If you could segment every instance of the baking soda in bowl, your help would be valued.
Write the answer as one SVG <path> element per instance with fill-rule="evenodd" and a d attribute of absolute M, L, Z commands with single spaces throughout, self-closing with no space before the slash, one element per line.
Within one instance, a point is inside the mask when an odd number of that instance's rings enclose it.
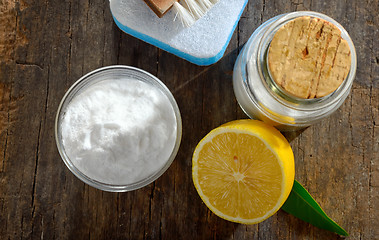
<path fill-rule="evenodd" d="M 132 74 L 119 76 L 105 76 L 101 75 L 93 80 L 89 80 L 87 86 L 80 88 L 62 109 L 58 121 L 58 136 L 63 147 L 59 151 L 72 172 L 80 178 L 91 185 L 104 190 L 117 191 L 111 186 L 127 186 L 123 190 L 131 190 L 128 186 L 135 185 L 132 189 L 139 188 L 153 181 L 168 168 L 176 153 L 180 139 L 181 127 L 177 106 L 169 92 L 159 80 L 158 84 L 142 80 Z M 108 186 L 112 189 L 105 189 L 97 184 Z M 73 170 L 69 166 L 73 164 Z"/>

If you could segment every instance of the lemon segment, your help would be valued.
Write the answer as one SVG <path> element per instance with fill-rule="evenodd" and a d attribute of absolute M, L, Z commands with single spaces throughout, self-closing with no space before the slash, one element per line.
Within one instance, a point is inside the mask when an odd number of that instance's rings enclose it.
<path fill-rule="evenodd" d="M 279 131 L 257 120 L 238 120 L 223 125 L 213 130 L 201 140 L 194 151 L 192 172 L 194 184 L 200 196 L 209 209 L 217 215 L 227 220 L 247 224 L 253 224 L 263 221 L 279 210 L 287 198 L 291 190 L 294 179 L 294 159 L 292 150 L 289 144 Z"/>

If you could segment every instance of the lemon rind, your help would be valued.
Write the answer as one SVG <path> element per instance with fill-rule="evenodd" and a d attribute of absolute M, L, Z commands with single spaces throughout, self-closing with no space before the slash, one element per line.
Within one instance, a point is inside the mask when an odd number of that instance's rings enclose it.
<path fill-rule="evenodd" d="M 266 146 L 276 157 L 282 172 L 282 184 L 281 193 L 276 205 L 264 215 L 260 217 L 252 219 L 248 219 L 237 217 L 232 217 L 224 214 L 211 204 L 208 197 L 202 191 L 197 178 L 198 174 L 198 165 L 196 161 L 193 161 L 192 174 L 195 187 L 198 192 L 200 197 L 205 204 L 213 213 L 222 218 L 229 221 L 245 224 L 255 224 L 263 221 L 275 214 L 280 208 L 284 203 L 289 194 L 290 193 L 286 193 L 286 181 L 287 177 L 293 177 L 291 176 L 287 176 L 283 165 L 283 161 L 280 161 L 281 157 L 277 154 L 279 153 L 269 145 L 262 134 L 257 133 L 250 130 L 240 129 L 232 124 L 232 123 L 225 125 L 219 127 L 213 130 L 209 133 L 200 141 L 195 150 L 193 155 L 193 159 L 198 159 L 200 151 L 206 143 L 211 142 L 214 137 L 220 134 L 229 132 L 249 134 L 259 138 Z M 233 122 L 241 121 L 257 121 L 255 120 L 238 120 Z"/>

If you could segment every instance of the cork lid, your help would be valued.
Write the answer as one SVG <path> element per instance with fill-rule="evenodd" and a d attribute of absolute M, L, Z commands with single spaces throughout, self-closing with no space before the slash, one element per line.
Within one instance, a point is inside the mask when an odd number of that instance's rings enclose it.
<path fill-rule="evenodd" d="M 341 32 L 338 27 L 329 22 L 319 18 L 305 16 L 299 17 L 283 25 L 275 34 L 270 44 L 268 55 L 268 65 L 271 76 L 276 83 L 285 91 L 297 97 L 307 99 L 324 97 L 335 91 L 341 84 L 347 76 L 350 70 L 351 61 L 350 50 L 349 46 L 346 40 L 342 39 Z"/>

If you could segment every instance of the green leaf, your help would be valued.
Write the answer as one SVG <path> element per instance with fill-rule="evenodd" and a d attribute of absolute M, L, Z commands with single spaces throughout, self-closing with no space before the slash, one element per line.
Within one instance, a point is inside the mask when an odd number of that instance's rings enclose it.
<path fill-rule="evenodd" d="M 319 228 L 331 231 L 344 236 L 348 236 L 348 233 L 334 221 L 328 217 L 316 201 L 312 197 L 309 193 L 300 183 L 295 180 L 292 190 L 288 198 L 284 204 L 281 209 L 288 213 L 293 215 L 298 218 L 315 226 Z"/>

